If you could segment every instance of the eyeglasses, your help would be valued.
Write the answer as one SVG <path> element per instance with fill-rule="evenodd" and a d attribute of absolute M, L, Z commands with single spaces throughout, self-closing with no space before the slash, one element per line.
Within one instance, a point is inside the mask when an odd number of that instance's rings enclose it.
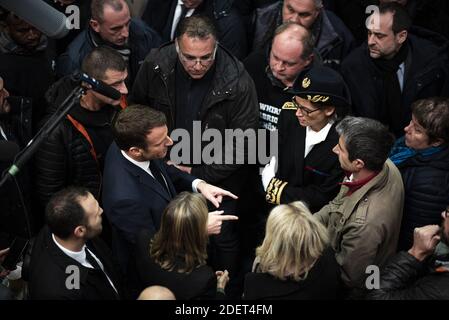
<path fill-rule="evenodd" d="M 202 57 L 199 58 L 186 55 L 181 51 L 177 42 L 176 43 L 176 50 L 180 58 L 187 66 L 192 67 L 196 65 L 199 62 L 201 66 L 206 67 L 210 65 L 212 61 L 216 60 L 215 59 L 217 48 L 218 45 L 216 43 L 213 53 L 209 55 Z"/>
<path fill-rule="evenodd" d="M 308 116 L 314 112 L 320 110 L 318 107 L 318 109 L 310 110 L 303 106 L 297 103 L 297 102 L 294 96 L 292 99 L 292 102 L 294 106 L 296 109 L 300 109 L 302 113 L 307 115 Z"/>

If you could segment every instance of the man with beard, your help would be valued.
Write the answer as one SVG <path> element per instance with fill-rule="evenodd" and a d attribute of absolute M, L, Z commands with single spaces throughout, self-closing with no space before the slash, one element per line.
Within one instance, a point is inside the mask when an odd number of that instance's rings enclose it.
<path fill-rule="evenodd" d="M 346 58 L 341 67 L 342 74 L 351 91 L 353 112 L 355 116 L 367 117 L 377 120 L 388 126 L 390 131 L 398 138 L 403 135 L 403 129 L 411 119 L 411 104 L 417 100 L 437 96 L 447 96 L 449 92 L 448 42 L 437 34 L 427 31 L 410 30 L 411 20 L 404 8 L 396 2 L 380 5 L 378 13 L 374 13 L 368 21 L 368 31 L 367 42 L 355 50 Z"/>
<path fill-rule="evenodd" d="M 99 46 L 107 46 L 112 48 L 122 55 L 128 65 L 128 72 L 129 76 L 126 84 L 130 86 L 133 82 L 141 63 L 152 48 L 157 48 L 160 44 L 160 38 L 156 32 L 139 20 L 131 19 L 129 7 L 125 0 L 92 0 L 91 9 L 91 17 L 88 28 L 78 35 L 75 39 L 68 47 L 67 52 L 60 56 L 58 60 L 56 69 L 58 76 L 67 75 L 80 68 L 82 62 L 85 56 L 95 48 Z"/>
<path fill-rule="evenodd" d="M 412 248 L 407 252 L 403 251 L 398 253 L 383 270 L 380 279 L 380 288 L 369 293 L 368 298 L 373 299 L 405 300 L 416 299 L 420 300 L 427 299 L 437 299 L 435 300 L 449 299 L 449 206 L 441 213 L 443 220 L 440 228 L 438 225 L 428 225 L 420 228 L 416 228 L 414 232 L 414 242 Z"/>
<path fill-rule="evenodd" d="M 47 224 L 36 238 L 33 248 L 29 268 L 30 276 L 29 287 L 31 299 L 74 300 L 96 300 L 101 299 L 114 300 L 119 299 L 121 295 L 120 278 L 110 252 L 102 241 L 97 237 L 102 231 L 102 215 L 103 211 L 94 197 L 87 189 L 71 187 L 60 191 L 52 197 L 46 209 L 46 220 Z"/>

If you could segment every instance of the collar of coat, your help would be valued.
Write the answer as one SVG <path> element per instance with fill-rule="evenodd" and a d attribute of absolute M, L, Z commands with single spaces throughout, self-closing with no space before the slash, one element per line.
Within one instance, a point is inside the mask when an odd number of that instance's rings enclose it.
<path fill-rule="evenodd" d="M 398 187 L 398 183 L 402 187 L 402 181 L 400 172 L 388 158 L 381 171 L 374 178 L 350 195 L 351 196 L 346 197 L 347 193 L 349 190 L 348 186 L 342 185 L 339 193 L 335 199 L 331 201 L 330 205 L 332 211 L 339 212 L 341 213 L 342 217 L 345 221 L 351 216 L 356 206 L 363 200 L 367 201 L 369 193 L 373 190 L 377 190 L 385 188 L 393 189 Z M 389 178 L 397 175 L 397 183 L 393 180 Z"/>

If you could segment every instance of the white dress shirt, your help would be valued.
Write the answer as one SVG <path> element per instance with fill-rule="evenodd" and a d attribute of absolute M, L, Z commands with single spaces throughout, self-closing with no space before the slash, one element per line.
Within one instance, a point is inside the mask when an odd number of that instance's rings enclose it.
<path fill-rule="evenodd" d="M 116 288 L 106 272 L 105 273 L 104 267 L 102 263 L 95 255 L 95 254 L 84 245 L 81 251 L 76 252 L 67 249 L 58 243 L 58 242 L 55 238 L 54 234 L 52 234 L 52 238 L 54 242 L 61 251 L 65 254 L 79 263 L 85 267 L 92 269 L 94 269 L 94 267 L 87 261 L 86 256 L 85 250 L 89 250 L 89 252 L 96 261 L 106 276 L 109 282 L 115 291 L 118 293 L 117 289 Z"/>
<path fill-rule="evenodd" d="M 174 13 L 172 27 L 170 35 L 170 39 L 172 40 L 174 39 L 174 35 L 181 15 L 182 10 L 181 5 L 183 5 L 183 1 L 182 0 L 178 0 L 178 3 Z M 192 15 L 195 9 L 189 9 L 187 12 L 185 17 L 188 17 Z"/>
<path fill-rule="evenodd" d="M 334 121 L 331 121 L 319 131 L 317 132 L 313 130 L 308 126 L 307 128 L 306 126 L 306 135 L 305 144 L 304 157 L 305 159 L 311 150 L 312 150 L 313 146 L 318 144 L 326 140 L 328 134 L 332 126 L 333 122 Z"/>
<path fill-rule="evenodd" d="M 149 168 L 150 162 L 149 160 L 143 161 L 137 161 L 128 156 L 122 149 L 121 151 L 122 155 L 129 161 L 133 164 L 145 171 L 146 173 L 150 174 L 153 179 L 156 179 Z M 192 191 L 197 192 L 197 185 L 204 180 L 199 179 L 195 179 L 192 183 Z M 161 174 L 166 184 L 168 190 L 168 184 L 163 174 Z"/>

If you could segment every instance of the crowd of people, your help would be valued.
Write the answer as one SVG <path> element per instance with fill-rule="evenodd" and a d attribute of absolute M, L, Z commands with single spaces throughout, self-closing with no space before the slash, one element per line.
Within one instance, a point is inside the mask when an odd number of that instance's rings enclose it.
<path fill-rule="evenodd" d="M 0 13 L 0 171 L 5 171 L 20 158 L 32 138 L 44 134 L 30 160 L 9 171 L 10 178 L 0 184 L 0 299 L 138 300 L 307 299 L 449 299 L 449 38 L 447 1 L 411 0 L 334 1 L 318 0 L 150 0 L 129 2 L 125 0 L 41 0 L 62 13 L 71 4 L 79 7 L 81 26 L 60 39 L 51 39 L 11 11 Z M 82 91 L 66 114 L 60 109 L 80 87 Z M 87 82 L 88 77 L 96 79 L 100 86 Z M 21 278 L 21 286 L 10 285 Z"/>

